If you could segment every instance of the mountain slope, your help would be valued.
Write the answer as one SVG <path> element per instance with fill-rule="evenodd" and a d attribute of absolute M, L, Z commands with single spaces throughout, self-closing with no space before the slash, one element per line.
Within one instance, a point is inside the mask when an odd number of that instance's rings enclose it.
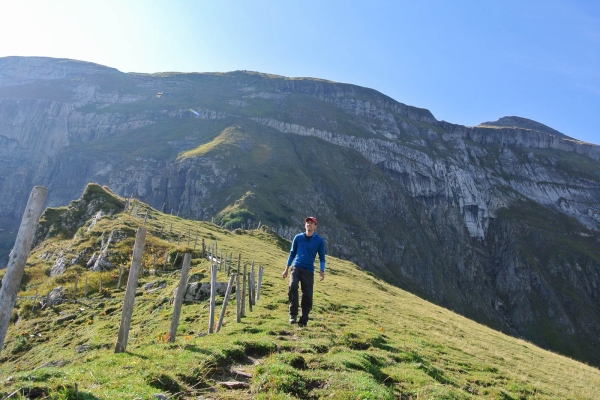
<path fill-rule="evenodd" d="M 0 60 L 0 222 L 6 231 L 0 232 L 5 255 L 12 245 L 10 227 L 17 224 L 32 184 L 48 186 L 50 207 L 68 204 L 90 181 L 108 185 L 122 197 L 136 197 L 165 212 L 198 220 L 213 220 L 232 229 L 262 222 L 289 240 L 306 215 L 317 215 L 330 254 L 352 261 L 389 282 L 489 326 L 600 366 L 600 306 L 595 289 L 600 283 L 600 258 L 595 245 L 600 239 L 600 147 L 549 133 L 537 123 L 521 118 L 511 126 L 467 127 L 436 120 L 428 110 L 407 106 L 371 89 L 316 79 L 283 77 L 246 71 L 198 74 L 124 74 L 106 67 L 69 60 L 8 58 Z"/>
<path fill-rule="evenodd" d="M 290 246 L 267 229 L 226 231 L 210 223 L 191 221 L 160 213 L 136 201 L 127 214 L 120 211 L 125 200 L 98 186 L 90 185 L 80 200 L 60 209 L 47 209 L 42 218 L 37 243 L 29 259 L 20 296 L 44 295 L 58 285 L 63 286 L 66 299 L 70 298 L 76 272 L 80 275 L 76 303 L 67 301 L 39 310 L 28 298 L 19 298 L 0 364 L 1 395 L 21 393 L 30 397 L 85 398 L 122 398 L 133 395 L 148 399 L 160 392 L 178 398 L 327 398 L 340 399 L 479 398 L 596 399 L 600 372 L 596 369 L 536 347 L 530 343 L 501 334 L 390 285 L 346 261 L 330 257 L 325 280 L 315 284 L 315 307 L 308 328 L 299 330 L 287 324 L 286 281 L 279 278 Z M 165 343 L 173 307 L 168 303 L 179 280 L 179 272 L 161 268 L 164 255 L 185 251 L 188 231 L 193 235 L 189 250 L 193 250 L 196 231 L 209 247 L 214 243 L 225 254 L 242 254 L 242 263 L 254 262 L 266 268 L 259 302 L 238 324 L 232 312 L 227 315 L 222 331 L 206 336 L 208 316 L 207 300 L 184 304 L 175 343 Z M 144 225 L 148 231 L 144 261 L 146 274 L 142 274 L 137 291 L 127 353 L 113 354 L 125 284 L 115 290 L 119 264 L 129 265 L 135 230 Z M 55 262 L 66 254 L 92 254 L 112 231 L 118 231 L 108 256 L 115 268 L 101 273 L 86 269 L 87 256 L 67 267 L 61 275 L 47 276 Z M 189 281 L 206 281 L 208 262 L 195 252 Z M 158 255 L 157 271 L 151 275 L 154 254 Z M 88 297 L 84 296 L 83 281 L 88 280 Z M 107 214 L 100 218 L 89 218 L 101 210 Z M 226 280 L 226 275 L 218 273 L 219 282 Z M 104 289 L 99 291 L 100 278 Z"/>

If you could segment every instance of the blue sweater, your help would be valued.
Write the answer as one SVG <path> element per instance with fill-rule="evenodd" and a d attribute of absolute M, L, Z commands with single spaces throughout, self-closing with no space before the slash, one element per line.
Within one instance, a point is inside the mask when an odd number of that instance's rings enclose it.
<path fill-rule="evenodd" d="M 321 271 L 325 271 L 325 244 L 323 239 L 314 232 L 309 241 L 304 233 L 302 233 L 295 236 L 292 243 L 289 257 L 287 262 L 287 266 L 299 267 L 314 272 L 314 263 L 317 254 L 319 254 L 320 266 Z"/>

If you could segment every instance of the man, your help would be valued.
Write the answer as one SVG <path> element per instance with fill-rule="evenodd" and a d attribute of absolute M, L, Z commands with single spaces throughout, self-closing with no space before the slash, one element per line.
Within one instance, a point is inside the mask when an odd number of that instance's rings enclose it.
<path fill-rule="evenodd" d="M 308 315 L 312 308 L 314 279 L 314 262 L 317 254 L 319 254 L 320 266 L 319 272 L 321 282 L 324 278 L 325 264 L 325 244 L 323 238 L 316 234 L 317 220 L 314 216 L 305 218 L 305 233 L 297 234 L 293 240 L 286 268 L 282 274 L 283 279 L 287 278 L 290 266 L 292 266 L 288 291 L 289 303 L 290 324 L 294 324 L 297 322 L 299 327 L 306 327 L 308 320 Z M 297 321 L 298 311 L 298 292 L 299 284 L 302 290 L 301 309 L 301 315 Z"/>

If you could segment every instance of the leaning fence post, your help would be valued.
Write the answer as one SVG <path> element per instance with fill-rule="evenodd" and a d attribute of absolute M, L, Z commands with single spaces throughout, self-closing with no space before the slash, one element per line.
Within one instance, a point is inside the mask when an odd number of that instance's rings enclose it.
<path fill-rule="evenodd" d="M 225 314 L 226 309 L 232 289 L 234 279 L 234 275 L 232 274 L 229 281 L 225 295 L 221 312 L 216 330 L 216 332 L 219 332 L 223 323 L 223 321 Z"/>
<path fill-rule="evenodd" d="M 184 256 L 180 279 L 176 297 L 174 301 L 174 307 L 168 342 L 174 343 L 175 341 L 176 333 L 180 316 L 181 308 L 183 300 L 187 287 L 188 272 L 189 272 L 191 261 L 191 254 L 187 252 Z"/>
<path fill-rule="evenodd" d="M 115 353 L 125 352 L 127 344 L 133 308 L 139 273 L 146 236 L 146 228 L 140 227 L 137 232 L 133 252 L 133 256 L 126 288 L 119 331 L 117 341 L 115 347 Z"/>
<path fill-rule="evenodd" d="M 39 186 L 35 186 L 32 190 L 29 197 L 13 249 L 10 255 L 6 274 L 3 279 L 2 286 L 0 290 L 0 353 L 2 348 L 12 313 L 23 275 L 27 259 L 29 255 L 48 190 L 47 188 Z"/>
<path fill-rule="evenodd" d="M 217 271 L 217 267 L 214 263 L 211 267 L 211 280 L 210 284 L 211 288 L 210 300 L 209 317 L 209 326 L 208 333 L 210 334 L 214 332 L 214 313 L 215 305 L 216 289 Z"/>

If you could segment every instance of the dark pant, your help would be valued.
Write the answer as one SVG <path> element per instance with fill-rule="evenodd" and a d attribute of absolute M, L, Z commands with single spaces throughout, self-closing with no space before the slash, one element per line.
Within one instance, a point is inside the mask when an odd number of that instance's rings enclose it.
<path fill-rule="evenodd" d="M 289 312 L 290 316 L 298 316 L 298 302 L 299 298 L 298 291 L 300 285 L 302 291 L 301 308 L 302 313 L 298 322 L 305 324 L 308 322 L 308 315 L 312 308 L 313 291 L 314 281 L 314 273 L 305 269 L 297 267 L 292 267 L 290 277 L 290 281 L 288 290 L 289 304 Z"/>

